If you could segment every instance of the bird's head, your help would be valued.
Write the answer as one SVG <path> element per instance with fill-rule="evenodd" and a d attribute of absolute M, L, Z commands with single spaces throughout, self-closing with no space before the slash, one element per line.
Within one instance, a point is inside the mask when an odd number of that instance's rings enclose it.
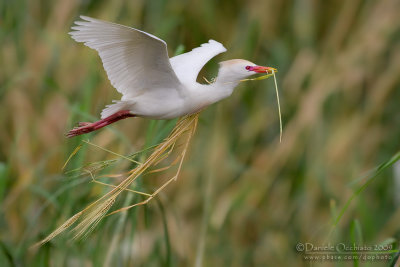
<path fill-rule="evenodd" d="M 271 74 L 274 70 L 276 73 L 276 68 L 269 67 L 259 66 L 249 61 L 241 59 L 234 59 L 226 61 L 220 62 L 220 72 L 222 72 L 224 77 L 232 81 L 236 80 L 238 81 L 254 74 L 261 73 Z"/>

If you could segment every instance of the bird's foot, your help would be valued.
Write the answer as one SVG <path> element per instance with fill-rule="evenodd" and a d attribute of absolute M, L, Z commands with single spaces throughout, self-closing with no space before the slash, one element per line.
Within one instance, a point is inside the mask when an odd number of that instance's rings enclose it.
<path fill-rule="evenodd" d="M 93 131 L 96 130 L 94 126 L 94 123 L 82 122 L 80 122 L 78 127 L 75 127 L 66 134 L 66 137 L 70 138 L 76 136 L 83 134 L 85 134 Z"/>
<path fill-rule="evenodd" d="M 92 132 L 106 126 L 119 120 L 124 119 L 129 117 L 133 117 L 136 115 L 131 114 L 129 110 L 123 110 L 115 113 L 110 116 L 98 121 L 92 123 L 88 122 L 82 122 L 78 123 L 78 127 L 76 127 L 69 131 L 66 135 L 66 137 L 72 137 Z"/>
<path fill-rule="evenodd" d="M 87 126 L 93 123 L 87 122 L 79 122 L 78 125 L 80 127 Z"/>

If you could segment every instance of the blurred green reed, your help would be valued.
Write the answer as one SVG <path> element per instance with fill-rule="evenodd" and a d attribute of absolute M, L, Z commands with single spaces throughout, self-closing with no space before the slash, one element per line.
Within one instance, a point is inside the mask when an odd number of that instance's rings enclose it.
<path fill-rule="evenodd" d="M 318 1 L 298 0 L 292 1 L 182 0 L 160 1 L 48 1 L 6 0 L 0 2 L 0 195 L 1 202 L 0 231 L 0 266 L 102 266 L 286 266 L 309 265 L 295 249 L 297 243 L 311 242 L 316 245 L 358 242 L 371 245 L 389 243 L 398 249 L 400 212 L 398 198 L 399 177 L 392 172 L 400 146 L 400 122 L 398 101 L 400 97 L 400 7 L 397 0 L 365 1 Z M 109 83 L 96 52 L 73 41 L 67 34 L 73 22 L 81 14 L 132 26 L 152 33 L 167 41 L 170 55 L 189 50 L 210 39 L 222 42 L 229 51 L 210 62 L 199 75 L 199 83 L 216 75 L 218 61 L 234 58 L 244 58 L 259 64 L 277 68 L 284 128 L 282 141 L 279 145 L 279 125 L 272 79 L 242 83 L 230 98 L 208 108 L 202 114 L 180 177 L 149 205 L 105 218 L 88 238 L 79 242 L 69 242 L 69 235 L 62 235 L 36 252 L 28 251 L 28 247 L 48 234 L 70 216 L 110 189 L 90 182 L 90 178 L 64 174 L 61 169 L 68 156 L 83 139 L 120 154 L 129 155 L 155 143 L 168 133 L 174 122 L 157 122 L 141 119 L 126 120 L 93 134 L 73 139 L 66 139 L 63 134 L 77 122 L 97 119 L 103 106 L 120 97 Z M 117 159 L 115 156 L 85 144 L 69 163 L 68 169 L 77 169 L 89 163 Z M 120 173 L 129 169 L 129 162 L 121 160 L 99 173 Z M 157 184 L 157 178 L 145 179 L 135 189 L 151 191 Z M 117 202 L 118 206 L 131 203 L 141 196 L 127 194 Z M 320 265 L 373 265 L 360 261 L 322 263 Z"/>

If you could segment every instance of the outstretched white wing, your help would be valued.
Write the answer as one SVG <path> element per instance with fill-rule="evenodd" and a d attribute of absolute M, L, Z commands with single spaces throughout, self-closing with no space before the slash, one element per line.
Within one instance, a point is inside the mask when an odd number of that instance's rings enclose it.
<path fill-rule="evenodd" d="M 171 66 L 168 56 L 166 43 L 162 40 L 148 33 L 129 27 L 99 20 L 88 17 L 80 16 L 85 21 L 75 21 L 76 26 L 71 27 L 74 31 L 70 32 L 71 37 L 78 42 L 83 42 L 85 45 L 98 51 L 110 81 L 113 86 L 125 97 L 133 97 L 140 94 L 145 90 L 165 88 L 173 90 L 183 90 L 181 84 Z"/>
<path fill-rule="evenodd" d="M 183 84 L 195 84 L 198 74 L 203 67 L 210 59 L 219 54 L 226 51 L 226 48 L 222 44 L 218 42 L 213 40 L 209 40 L 209 42 L 203 44 L 199 47 L 195 48 L 191 51 L 174 57 L 170 59 L 172 67 L 179 79 Z"/>

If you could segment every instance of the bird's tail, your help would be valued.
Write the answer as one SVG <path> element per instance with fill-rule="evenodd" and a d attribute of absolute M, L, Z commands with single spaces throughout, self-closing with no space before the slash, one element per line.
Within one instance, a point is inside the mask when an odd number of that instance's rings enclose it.
<path fill-rule="evenodd" d="M 101 119 L 104 119 L 122 110 L 129 110 L 132 105 L 135 104 L 131 102 L 133 101 L 120 100 L 122 101 L 113 100 L 113 104 L 107 105 L 106 108 L 103 109 L 101 113 Z"/>

